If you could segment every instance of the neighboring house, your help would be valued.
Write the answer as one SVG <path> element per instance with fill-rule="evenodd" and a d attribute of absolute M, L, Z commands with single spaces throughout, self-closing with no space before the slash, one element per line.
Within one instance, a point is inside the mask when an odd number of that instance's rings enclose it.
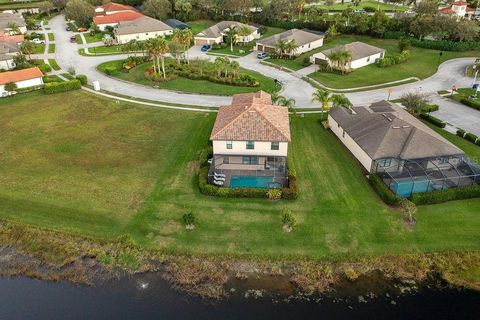
<path fill-rule="evenodd" d="M 19 54 L 20 54 L 20 49 L 18 45 L 19 44 L 14 43 L 0 42 L 0 70 L 8 70 L 12 69 L 16 66 L 14 62 L 14 57 Z"/>
<path fill-rule="evenodd" d="M 12 35 L 12 30 L 11 25 L 14 24 L 18 29 L 21 34 L 22 34 L 26 33 L 27 29 L 25 21 L 22 16 L 10 13 L 0 13 L 0 31 L 5 34 Z"/>
<path fill-rule="evenodd" d="M 292 29 L 260 40 L 256 44 L 256 50 L 266 52 L 275 52 L 277 44 L 280 40 L 288 41 L 295 41 L 298 47 L 295 53 L 298 55 L 317 48 L 322 47 L 324 39 L 324 34 L 315 33 L 304 30 Z"/>
<path fill-rule="evenodd" d="M 448 14 L 455 15 L 459 17 L 470 17 L 475 13 L 475 9 L 468 7 L 468 3 L 463 1 L 456 1 L 451 3 L 449 7 L 446 7 L 439 10 L 439 13 L 444 14 Z"/>
<path fill-rule="evenodd" d="M 164 36 L 172 34 L 173 30 L 172 28 L 161 21 L 146 16 L 141 17 L 131 21 L 120 22 L 117 27 L 114 28 L 114 32 L 115 38 L 117 43 L 122 44 L 126 43 L 132 40 L 136 40 L 140 41 L 145 40 L 159 36 Z"/>
<path fill-rule="evenodd" d="M 11 35 L 7 33 L 0 31 L 0 43 L 5 43 L 18 44 L 22 43 L 25 39 L 23 34 L 15 35 Z"/>
<path fill-rule="evenodd" d="M 247 26 L 251 31 L 250 35 L 242 36 L 237 35 L 237 41 L 240 42 L 246 43 L 254 40 L 260 38 L 260 32 L 258 28 L 254 26 L 248 25 L 235 21 L 222 21 L 206 29 L 199 33 L 194 36 L 195 45 L 214 44 L 220 44 L 225 42 L 225 34 L 230 28 L 234 27 L 238 28 L 242 26 Z"/>
<path fill-rule="evenodd" d="M 143 16 L 142 14 L 136 11 L 126 11 L 105 15 L 93 16 L 93 21 L 98 27 L 100 31 L 104 31 L 106 27 L 110 26 L 111 27 L 116 27 L 121 22 L 131 21 L 139 18 Z"/>
<path fill-rule="evenodd" d="M 331 109 L 328 119 L 329 126 L 332 131 L 357 159 L 368 172 L 378 174 L 392 191 L 403 197 L 407 197 L 414 193 L 424 192 L 476 184 L 480 183 L 480 167 L 465 156 L 463 151 L 435 132 L 419 120 L 397 105 L 385 101 L 381 101 L 367 106 L 354 107 L 350 109 L 340 108 Z"/>
<path fill-rule="evenodd" d="M 109 15 L 115 14 L 123 12 L 128 12 L 130 11 L 137 12 L 137 11 L 134 7 L 127 5 L 111 2 L 110 2 L 103 5 L 95 7 L 95 14 L 96 16 Z"/>
<path fill-rule="evenodd" d="M 5 84 L 10 83 L 16 83 L 17 88 L 25 88 L 44 84 L 43 83 L 43 74 L 38 67 L 31 68 L 13 71 L 9 71 L 0 73 L 0 96 L 3 97 L 8 96 L 9 92 L 5 91 Z"/>
<path fill-rule="evenodd" d="M 225 174 L 225 180 L 221 184 L 226 187 L 246 187 L 269 188 L 286 186 L 288 182 L 287 157 L 290 132 L 288 108 L 272 105 L 271 95 L 261 91 L 256 93 L 241 94 L 233 95 L 232 105 L 220 107 L 210 138 L 213 143 L 213 159 L 209 173 L 209 183 L 214 183 L 215 174 Z"/>
<path fill-rule="evenodd" d="M 176 19 L 168 19 L 164 21 L 164 22 L 172 28 L 174 29 L 178 29 L 182 30 L 187 29 L 191 29 L 191 27 L 183 22 Z"/>
<path fill-rule="evenodd" d="M 310 62 L 321 65 L 322 64 L 327 64 L 332 67 L 339 67 L 337 61 L 333 61 L 329 58 L 333 53 L 337 52 L 346 51 L 350 52 L 352 57 L 351 61 L 347 63 L 347 69 L 355 69 L 371 64 L 376 63 L 379 59 L 383 59 L 385 55 L 385 49 L 380 48 L 361 42 L 354 42 L 325 50 L 315 54 L 310 57 Z"/>

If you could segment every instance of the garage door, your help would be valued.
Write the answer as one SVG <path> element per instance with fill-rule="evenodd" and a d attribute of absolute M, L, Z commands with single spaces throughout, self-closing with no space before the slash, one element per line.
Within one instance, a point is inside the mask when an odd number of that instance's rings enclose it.
<path fill-rule="evenodd" d="M 203 45 L 208 43 L 208 40 L 204 39 L 195 39 L 195 45 Z"/>
<path fill-rule="evenodd" d="M 259 44 L 257 44 L 257 51 L 263 51 L 263 45 Z"/>

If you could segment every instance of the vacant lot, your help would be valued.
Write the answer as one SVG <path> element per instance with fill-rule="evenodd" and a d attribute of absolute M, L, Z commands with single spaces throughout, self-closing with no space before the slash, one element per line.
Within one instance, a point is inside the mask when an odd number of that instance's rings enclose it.
<path fill-rule="evenodd" d="M 185 253 L 283 258 L 288 257 L 329 258 L 414 252 L 472 249 L 480 249 L 480 199 L 419 208 L 417 228 L 413 231 L 406 228 L 399 212 L 384 205 L 370 188 L 357 163 L 330 132 L 323 129 L 315 115 L 292 119 L 291 162 L 297 170 L 300 193 L 299 200 L 274 202 L 264 200 L 211 198 L 198 194 L 196 173 L 198 151 L 206 145 L 215 115 L 191 112 L 168 111 L 115 102 L 80 92 L 47 96 L 34 95 L 0 100 L 0 129 L 3 134 L 0 143 L 0 217 L 47 228 L 63 230 L 72 233 L 110 239 L 119 235 L 127 235 L 140 245 Z M 284 208 L 292 209 L 299 223 L 291 234 L 281 232 L 280 212 Z M 181 223 L 182 213 L 193 211 L 198 221 L 196 231 L 186 232 Z M 473 156 L 480 156 L 480 149 L 472 144 L 467 152 Z M 447 135 L 454 142 L 461 142 L 454 136 Z"/>

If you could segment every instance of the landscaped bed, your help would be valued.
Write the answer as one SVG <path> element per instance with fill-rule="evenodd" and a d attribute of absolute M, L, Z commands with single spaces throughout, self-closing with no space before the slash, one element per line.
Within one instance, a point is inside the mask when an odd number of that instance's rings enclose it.
<path fill-rule="evenodd" d="M 279 90 L 280 88 L 273 80 L 258 73 L 248 70 L 240 68 L 238 72 L 238 77 L 246 76 L 258 82 L 258 86 L 248 86 L 244 85 L 238 86 L 214 82 L 207 80 L 195 80 L 181 76 L 176 76 L 171 80 L 158 82 L 147 79 L 146 75 L 152 66 L 152 62 L 146 62 L 135 67 L 126 72 L 123 68 L 124 60 L 116 60 L 103 63 L 98 66 L 99 70 L 112 76 L 120 79 L 158 88 L 193 93 L 197 93 L 217 95 L 231 95 L 241 93 L 255 92 L 261 90 L 268 92 L 274 92 Z M 212 77 L 217 77 L 213 68 L 213 63 L 207 63 L 203 71 L 206 74 L 212 74 Z M 175 74 L 175 70 L 168 68 L 167 73 L 169 78 Z M 172 59 L 167 59 L 167 66 L 172 63 Z M 200 73 L 194 72 L 193 74 L 199 76 Z M 188 68 L 186 65 L 182 68 Z M 190 62 L 193 64 L 197 62 Z"/>
<path fill-rule="evenodd" d="M 198 189 L 198 152 L 207 146 L 215 115 L 198 112 L 161 110 L 108 99 L 77 91 L 53 95 L 28 94 L 0 100 L 0 117 L 5 120 L 0 127 L 6 135 L 0 142 L 3 157 L 0 166 L 0 217 L 29 225 L 107 240 L 128 239 L 141 248 L 159 249 L 178 254 L 185 253 L 263 259 L 346 259 L 415 253 L 480 249 L 480 199 L 467 200 L 420 207 L 416 218 L 417 224 L 413 230 L 406 227 L 401 213 L 384 205 L 368 184 L 358 163 L 332 133 L 322 127 L 316 114 L 292 118 L 292 141 L 289 155 L 292 167 L 297 171 L 299 200 L 273 202 L 262 199 L 231 199 L 203 196 Z M 294 231 L 288 234 L 282 231 L 281 211 L 290 209 L 297 221 Z M 182 224 L 182 214 L 193 211 L 196 222 L 195 231 L 186 231 Z M 480 158 L 480 148 L 472 144 L 465 150 L 471 158 Z M 442 132 L 444 136 L 463 147 L 461 138 Z M 135 261 L 135 256 L 130 255 L 129 260 Z"/>

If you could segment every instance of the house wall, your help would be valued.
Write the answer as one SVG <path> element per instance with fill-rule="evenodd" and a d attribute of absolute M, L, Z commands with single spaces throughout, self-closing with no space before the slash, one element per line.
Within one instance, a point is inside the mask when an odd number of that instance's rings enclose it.
<path fill-rule="evenodd" d="M 372 166 L 372 160 L 362 148 L 345 132 L 344 132 L 343 128 L 339 126 L 337 122 L 329 115 L 328 120 L 329 126 L 332 131 L 350 151 L 355 157 L 363 166 L 368 172 L 371 172 Z"/>
<path fill-rule="evenodd" d="M 296 55 L 299 55 L 306 52 L 313 50 L 322 46 L 323 44 L 323 38 L 322 38 L 318 40 L 304 45 L 297 48 Z M 256 51 L 271 52 L 277 51 L 275 47 L 273 47 L 264 45 L 261 43 L 257 42 L 255 47 Z"/>
<path fill-rule="evenodd" d="M 200 45 L 209 44 L 211 45 L 217 43 L 215 44 L 219 44 L 222 43 L 223 39 L 223 37 L 221 36 L 217 38 L 216 38 L 194 37 L 195 46 L 196 45 Z"/>
<path fill-rule="evenodd" d="M 360 59 L 355 60 L 351 62 L 351 68 L 354 69 L 355 69 L 372 64 L 373 64 L 378 60 L 376 59 L 380 59 L 384 57 L 384 52 L 382 52 L 377 54 L 376 54 Z"/>
<path fill-rule="evenodd" d="M 258 157 L 258 164 L 254 165 L 242 164 L 242 156 L 229 156 L 229 163 L 223 163 L 223 155 L 214 155 L 215 169 L 226 170 L 264 170 L 267 157 Z"/>
<path fill-rule="evenodd" d="M 25 88 L 35 86 L 44 84 L 43 83 L 43 79 L 41 78 L 34 78 L 36 79 L 32 79 L 16 82 L 18 88 Z M 0 97 L 4 97 L 7 93 L 4 88 L 4 85 L 0 85 Z"/>
<path fill-rule="evenodd" d="M 232 141 L 232 149 L 227 149 L 227 141 L 214 140 L 213 143 L 213 154 L 231 155 L 235 155 L 270 156 L 282 156 L 286 157 L 288 152 L 288 142 L 279 142 L 279 150 L 271 150 L 271 142 L 259 141 L 255 141 L 254 145 L 254 149 L 246 149 L 246 141 Z"/>
<path fill-rule="evenodd" d="M 174 31 L 170 30 L 167 30 L 163 31 L 159 31 L 140 33 L 121 35 L 119 35 L 115 34 L 115 38 L 117 42 L 117 43 L 122 44 L 126 43 L 132 40 L 142 41 L 146 40 L 160 36 L 170 35 Z"/>
<path fill-rule="evenodd" d="M 0 69 L 7 70 L 9 70 L 15 67 L 15 64 L 13 60 L 13 55 L 12 58 L 10 58 L 6 60 L 1 60 L 0 63 Z"/>

